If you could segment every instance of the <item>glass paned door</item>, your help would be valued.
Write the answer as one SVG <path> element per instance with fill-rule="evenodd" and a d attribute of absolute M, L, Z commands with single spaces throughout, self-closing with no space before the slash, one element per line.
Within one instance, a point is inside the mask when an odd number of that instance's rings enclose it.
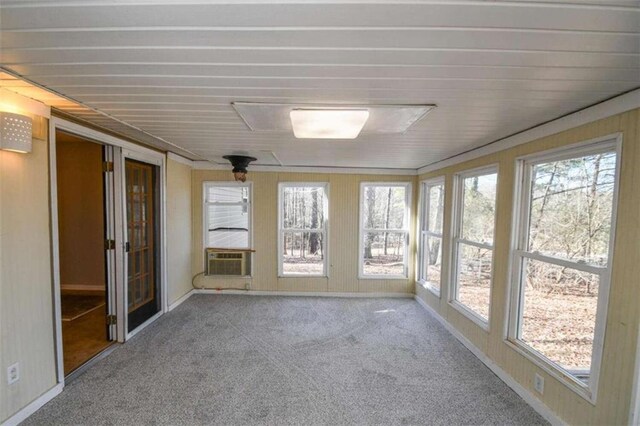
<path fill-rule="evenodd" d="M 125 159 L 127 252 L 127 297 L 128 331 L 132 331 L 141 324 L 158 312 L 160 308 L 158 261 L 158 211 L 157 166 L 132 160 Z"/>

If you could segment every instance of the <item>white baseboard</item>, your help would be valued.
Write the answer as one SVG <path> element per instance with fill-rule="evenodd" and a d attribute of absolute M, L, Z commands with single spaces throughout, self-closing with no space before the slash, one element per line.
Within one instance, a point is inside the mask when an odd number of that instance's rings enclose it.
<path fill-rule="evenodd" d="M 247 290 L 249 291 L 230 289 L 194 289 L 192 293 L 199 294 L 215 294 L 238 295 L 261 296 L 284 296 L 307 297 L 325 297 L 348 298 L 414 298 L 414 293 L 396 293 L 374 292 L 369 293 L 361 292 L 316 292 L 282 291 L 267 291 Z"/>
<path fill-rule="evenodd" d="M 185 294 L 169 305 L 168 310 L 169 313 L 171 311 L 187 300 L 193 295 L 195 290 L 190 290 Z"/>
<path fill-rule="evenodd" d="M 62 392 L 64 385 L 59 383 L 26 406 L 4 422 L 3 421 L 2 426 L 16 426 L 25 420 L 52 399 Z"/>
<path fill-rule="evenodd" d="M 553 425 L 566 425 L 566 422 L 562 421 L 558 416 L 528 390 L 514 379 L 464 336 L 430 306 L 417 295 L 414 295 L 415 300 L 439 322 L 470 351 L 507 385 L 530 405 L 532 408 Z"/>
<path fill-rule="evenodd" d="M 61 290 L 65 290 L 86 291 L 99 291 L 103 292 L 106 291 L 105 287 L 103 286 L 99 286 L 87 284 L 64 284 L 60 286 Z"/>

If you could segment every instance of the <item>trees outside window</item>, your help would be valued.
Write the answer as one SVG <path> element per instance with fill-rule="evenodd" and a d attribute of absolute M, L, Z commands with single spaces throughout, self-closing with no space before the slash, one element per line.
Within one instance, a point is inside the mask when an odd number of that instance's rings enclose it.
<path fill-rule="evenodd" d="M 442 269 L 442 254 L 444 203 L 444 178 L 437 178 L 432 180 L 426 181 L 421 183 L 420 206 L 420 225 L 418 257 L 418 281 L 436 294 L 440 295 Z"/>
<path fill-rule="evenodd" d="M 411 189 L 411 183 L 363 183 L 361 187 L 360 214 L 360 238 L 361 242 L 360 277 L 369 277 L 404 278 L 408 277 L 408 261 L 407 254 L 409 231 L 409 204 Z"/>
<path fill-rule="evenodd" d="M 486 328 L 489 320 L 493 266 L 495 215 L 498 170 L 494 167 L 485 169 L 462 173 L 455 176 L 456 182 L 456 208 L 453 252 L 453 288 L 451 292 L 453 305 L 459 308 L 473 320 Z"/>
<path fill-rule="evenodd" d="M 512 316 L 510 323 L 510 339 L 534 356 L 572 376 L 576 382 L 595 390 L 593 378 L 594 362 L 599 362 L 599 348 L 602 344 L 607 293 L 610 271 L 617 168 L 617 143 L 607 142 L 555 153 L 541 155 L 519 161 L 519 167 L 522 177 L 519 205 L 519 222 L 516 247 L 513 253 L 514 273 L 513 277 Z"/>
<path fill-rule="evenodd" d="M 327 242 L 327 235 L 326 231 L 328 204 L 326 183 L 281 183 L 279 187 L 279 247 L 280 251 L 279 272 L 280 276 L 326 276 Z"/>

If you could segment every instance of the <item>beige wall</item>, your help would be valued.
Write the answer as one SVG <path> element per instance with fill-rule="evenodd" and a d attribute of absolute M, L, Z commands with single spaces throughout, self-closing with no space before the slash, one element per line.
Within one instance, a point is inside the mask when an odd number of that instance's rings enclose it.
<path fill-rule="evenodd" d="M 246 180 L 253 182 L 253 221 L 254 275 L 251 280 L 241 279 L 199 278 L 196 282 L 197 286 L 209 288 L 244 287 L 248 281 L 253 290 L 269 291 L 352 292 L 376 292 L 413 293 L 413 260 L 410 256 L 410 279 L 390 280 L 358 280 L 359 198 L 360 182 L 373 181 L 389 182 L 402 181 L 413 182 L 414 194 L 416 190 L 415 176 L 358 175 L 343 174 L 254 172 L 250 170 Z M 277 233 L 277 202 L 279 182 L 329 182 L 329 239 L 328 278 L 278 278 Z M 192 274 L 202 273 L 204 267 L 202 186 L 204 181 L 225 181 L 234 180 L 231 171 L 194 170 L 192 191 L 193 241 Z M 415 229 L 415 214 L 412 214 L 411 230 Z M 409 253 L 415 251 L 413 237 L 410 244 Z"/>
<path fill-rule="evenodd" d="M 61 284 L 62 288 L 94 288 L 98 290 L 105 290 L 106 282 L 104 241 L 105 237 L 104 218 L 104 196 L 102 164 L 102 146 L 58 131 L 56 138 L 56 147 L 59 226 L 60 264 Z"/>
<path fill-rule="evenodd" d="M 499 164 L 499 190 L 497 202 L 497 224 L 495 242 L 495 267 L 491 303 L 490 332 L 486 332 L 448 305 L 448 282 L 443 282 L 441 300 L 420 286 L 415 287 L 417 294 L 439 313 L 499 366 L 535 395 L 533 388 L 534 373 L 540 373 L 545 379 L 544 395 L 540 399 L 563 419 L 572 424 L 625 424 L 628 420 L 634 376 L 634 363 L 639 316 L 640 286 L 638 282 L 640 275 L 640 225 L 638 221 L 640 214 L 640 174 L 636 170 L 640 160 L 640 110 L 634 110 L 490 155 L 423 175 L 421 179 L 442 176 L 446 176 L 445 227 L 443 253 L 450 252 L 453 173 L 489 164 Z M 606 332 L 597 401 L 595 407 L 504 343 L 507 300 L 508 271 L 513 204 L 515 161 L 516 157 L 612 134 L 622 131 L 623 143 L 616 236 Z M 442 270 L 449 270 L 449 257 L 444 257 Z"/>
<path fill-rule="evenodd" d="M 49 210 L 49 186 L 47 142 L 34 139 L 32 153 L 22 154 L 0 151 L 0 422 L 5 420 L 55 385 L 56 381 L 54 349 Z M 19 361 L 21 378 L 17 383 L 6 385 L 6 368 Z M 41 139 L 46 139 L 46 120 L 36 120 L 34 134 Z"/>
<path fill-rule="evenodd" d="M 166 166 L 167 177 L 166 181 L 167 215 L 167 253 L 168 299 L 170 305 L 192 289 L 191 282 L 192 219 L 191 214 L 191 167 L 169 159 Z"/>

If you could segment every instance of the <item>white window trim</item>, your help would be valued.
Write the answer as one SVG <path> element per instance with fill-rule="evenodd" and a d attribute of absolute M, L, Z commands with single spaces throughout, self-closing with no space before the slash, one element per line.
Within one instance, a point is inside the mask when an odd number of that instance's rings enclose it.
<path fill-rule="evenodd" d="M 516 163 L 514 207 L 515 214 L 512 231 L 512 248 L 510 258 L 510 281 L 508 299 L 507 322 L 505 341 L 508 345 L 534 363 L 543 370 L 593 405 L 596 403 L 606 325 L 607 312 L 615 239 L 621 161 L 622 135 L 616 134 L 594 139 L 563 147 L 517 158 Z M 532 165 L 550 161 L 559 161 L 580 156 L 612 151 L 616 153 L 616 161 L 611 226 L 607 267 L 602 267 L 560 259 L 538 253 L 530 253 L 521 249 L 527 238 L 528 229 L 530 193 L 531 188 L 530 179 L 531 175 L 528 171 Z M 590 374 L 587 384 L 577 379 L 574 375 L 517 338 L 520 326 L 521 294 L 520 275 L 522 271 L 522 257 L 526 257 L 599 275 L 600 278 Z"/>
<path fill-rule="evenodd" d="M 244 183 L 231 181 L 203 181 L 202 186 L 202 244 L 203 249 L 207 249 L 208 243 L 207 238 L 208 234 L 207 227 L 207 205 L 213 203 L 207 203 L 207 187 L 231 187 L 235 186 L 240 187 L 248 187 L 249 191 L 248 212 L 249 216 L 248 221 L 249 225 L 248 242 L 248 246 L 246 249 L 251 250 L 253 246 L 253 182 L 248 182 Z M 204 254 L 202 256 L 202 261 L 203 271 L 206 267 L 206 262 Z M 253 276 L 253 266 L 254 262 L 251 262 L 251 266 L 250 277 Z"/>
<path fill-rule="evenodd" d="M 497 220 L 497 204 L 499 192 L 499 164 L 489 165 L 463 171 L 455 174 L 453 180 L 454 202 L 451 238 L 451 261 L 448 302 L 450 306 L 484 330 L 489 332 L 491 316 L 494 278 L 495 274 L 495 235 Z M 491 174 L 497 174 L 496 185 L 496 195 L 494 211 L 494 228 L 493 244 L 480 243 L 461 238 L 460 233 L 462 226 L 462 219 L 463 197 L 462 183 L 466 178 Z M 486 319 L 456 299 L 458 286 L 459 267 L 458 256 L 460 243 L 488 249 L 492 250 L 491 265 L 490 294 L 488 312 L 488 319 Z"/>
<path fill-rule="evenodd" d="M 409 270 L 409 258 L 408 247 L 409 249 L 411 210 L 412 188 L 412 182 L 360 182 L 359 211 L 359 232 L 358 236 L 359 240 L 359 254 L 358 279 L 387 279 L 391 280 L 398 279 L 407 279 Z M 382 275 L 364 274 L 364 233 L 370 231 L 364 228 L 364 188 L 367 186 L 395 187 L 401 187 L 405 188 L 405 208 L 404 229 L 395 229 L 373 230 L 371 231 L 405 233 L 404 264 L 404 274 Z"/>
<path fill-rule="evenodd" d="M 328 278 L 329 240 L 328 242 L 329 232 L 329 182 L 280 182 L 278 185 L 278 241 L 277 245 L 278 249 L 278 278 Z M 286 187 L 322 187 L 324 190 L 323 204 L 324 218 L 322 226 L 319 230 L 301 229 L 283 229 L 283 222 L 284 218 L 282 206 L 283 192 Z M 285 232 L 311 232 L 322 232 L 323 250 L 324 257 L 323 262 L 323 272 L 320 274 L 285 274 L 283 271 L 283 245 L 282 247 L 283 237 Z"/>
<path fill-rule="evenodd" d="M 416 264 L 416 275 L 418 284 L 432 293 L 440 299 L 444 275 L 444 271 L 441 271 L 439 287 L 434 286 L 433 283 L 423 278 L 427 271 L 423 270 L 426 242 L 427 244 L 429 236 L 435 237 L 441 239 L 441 245 L 444 245 L 444 221 L 441 233 L 430 231 L 427 226 L 428 222 L 430 205 L 429 200 L 427 195 L 432 187 L 438 186 L 442 185 L 445 192 L 445 177 L 441 176 L 434 178 L 420 181 L 419 208 L 418 231 L 417 236 L 418 246 Z M 443 220 L 444 218 L 444 202 L 443 204 Z"/>

